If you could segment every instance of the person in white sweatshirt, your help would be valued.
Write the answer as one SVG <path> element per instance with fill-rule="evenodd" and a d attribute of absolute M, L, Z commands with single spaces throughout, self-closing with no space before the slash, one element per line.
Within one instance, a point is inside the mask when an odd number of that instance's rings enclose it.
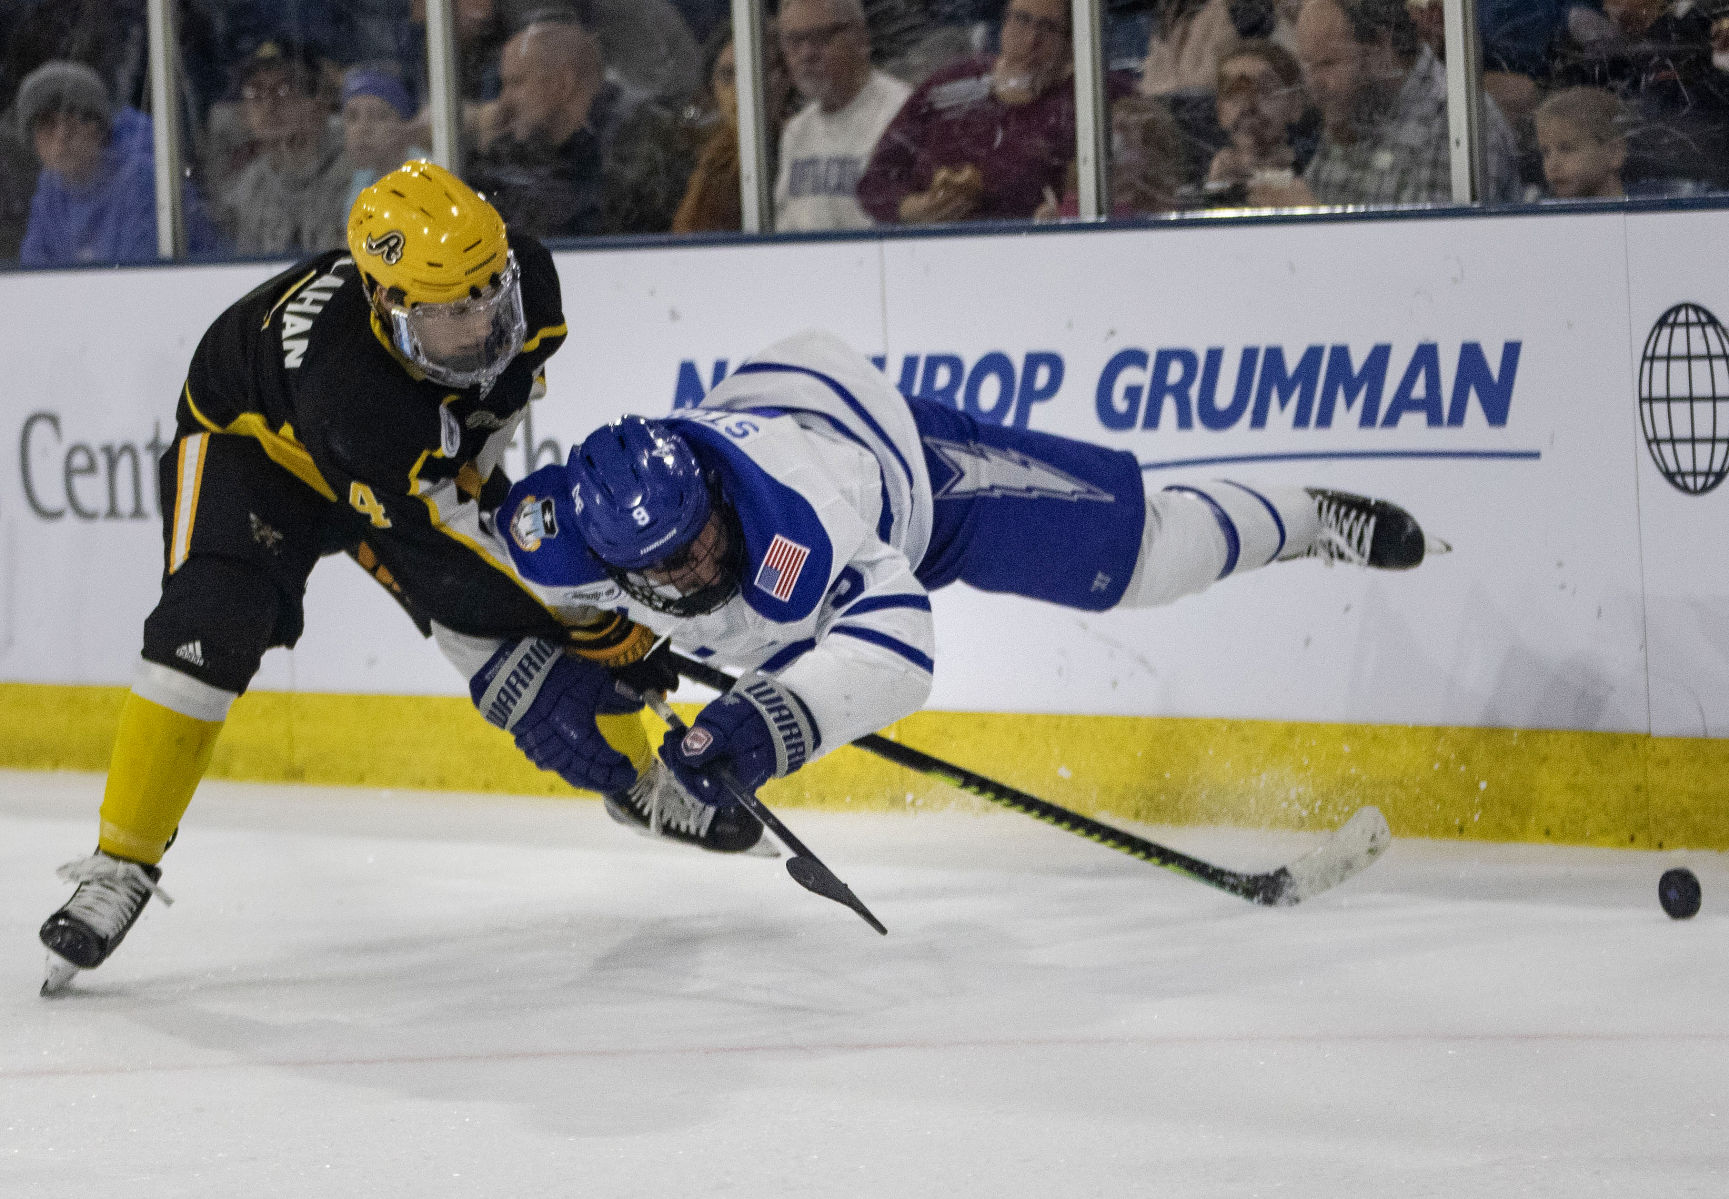
<path fill-rule="evenodd" d="M 860 0 L 783 0 L 778 35 L 795 85 L 808 104 L 787 123 L 781 135 L 780 167 L 775 190 L 776 231 L 806 231 L 868 228 L 874 223 L 856 199 L 857 184 L 882 133 L 911 92 L 909 86 L 872 66 L 870 36 Z"/>

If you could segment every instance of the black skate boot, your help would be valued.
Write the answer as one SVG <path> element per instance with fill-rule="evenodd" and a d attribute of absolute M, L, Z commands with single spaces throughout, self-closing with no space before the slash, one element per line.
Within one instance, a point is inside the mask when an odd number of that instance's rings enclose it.
<path fill-rule="evenodd" d="M 1330 564 L 1337 562 L 1389 570 L 1409 570 L 1423 562 L 1428 542 L 1422 528 L 1408 512 L 1391 502 L 1328 489 L 1305 488 L 1316 504 L 1320 528 L 1314 544 L 1304 556 L 1320 558 Z"/>
<path fill-rule="evenodd" d="M 739 804 L 723 808 L 704 804 L 689 795 L 657 760 L 628 792 L 603 795 L 605 809 L 613 819 L 644 835 L 664 837 L 714 852 L 734 854 L 754 851 L 760 856 L 777 856 L 771 843 L 762 842 L 763 826 L 752 814 Z"/>
<path fill-rule="evenodd" d="M 41 991 L 46 996 L 62 988 L 78 971 L 98 967 L 117 948 L 139 916 L 152 894 L 158 895 L 166 905 L 174 901 L 156 885 L 162 873 L 158 866 L 143 864 L 99 851 L 86 858 L 64 865 L 56 873 L 65 881 L 79 884 L 69 901 L 44 922 L 38 935 L 49 952 L 47 976 Z"/>

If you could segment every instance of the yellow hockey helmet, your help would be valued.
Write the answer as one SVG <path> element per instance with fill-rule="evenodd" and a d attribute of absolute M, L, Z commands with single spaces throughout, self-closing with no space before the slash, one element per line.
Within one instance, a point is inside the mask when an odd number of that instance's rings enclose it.
<path fill-rule="evenodd" d="M 361 192 L 350 213 L 347 235 L 349 249 L 399 353 L 430 378 L 454 387 L 489 386 L 520 350 L 526 331 L 518 272 L 501 217 L 488 201 L 443 167 L 422 159 L 406 163 Z"/>

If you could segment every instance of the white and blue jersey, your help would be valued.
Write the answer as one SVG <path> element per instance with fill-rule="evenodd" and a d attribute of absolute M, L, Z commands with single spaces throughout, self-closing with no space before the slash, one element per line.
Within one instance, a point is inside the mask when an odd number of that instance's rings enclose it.
<path fill-rule="evenodd" d="M 1029 431 L 981 426 L 967 416 L 931 402 L 905 399 L 869 361 L 831 335 L 807 332 L 769 348 L 712 391 L 699 408 L 667 417 L 720 487 L 743 532 L 745 565 L 739 593 L 717 610 L 691 619 L 670 616 L 635 602 L 608 575 L 580 538 L 565 466 L 547 466 L 515 485 L 503 510 L 516 569 L 556 611 L 574 616 L 596 608 L 622 611 L 697 657 L 775 675 L 804 700 L 820 731 L 823 752 L 919 709 L 929 694 L 936 653 L 928 590 L 955 580 L 1097 611 L 1117 604 L 1135 571 L 1146 515 L 1140 471 L 1132 455 Z"/>

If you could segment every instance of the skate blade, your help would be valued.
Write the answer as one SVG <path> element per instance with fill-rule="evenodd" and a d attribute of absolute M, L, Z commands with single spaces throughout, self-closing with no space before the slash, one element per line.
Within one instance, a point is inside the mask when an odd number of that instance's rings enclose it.
<path fill-rule="evenodd" d="M 49 997 L 61 993 L 80 972 L 81 968 L 68 961 L 52 951 L 48 951 L 45 977 L 40 990 L 40 996 Z"/>
<path fill-rule="evenodd" d="M 664 834 L 655 832 L 644 826 L 631 823 L 626 826 L 637 835 L 661 843 L 668 843 L 712 853 L 720 852 L 706 847 L 675 839 Z M 765 835 L 752 848 L 724 856 L 751 856 L 770 859 L 779 859 L 782 855 L 781 851 L 771 838 Z"/>

